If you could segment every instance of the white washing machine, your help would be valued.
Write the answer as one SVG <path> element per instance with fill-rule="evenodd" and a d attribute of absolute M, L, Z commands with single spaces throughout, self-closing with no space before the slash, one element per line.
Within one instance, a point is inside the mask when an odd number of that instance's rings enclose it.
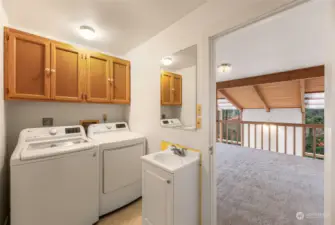
<path fill-rule="evenodd" d="M 99 145 L 99 158 L 100 198 L 100 215 L 103 215 L 113 211 L 141 197 L 141 158 L 145 153 L 146 144 L 144 136 L 130 131 L 126 122 L 120 122 L 118 123 L 110 123 L 90 125 L 88 129 L 88 137 L 96 141 Z"/>
<path fill-rule="evenodd" d="M 11 225 L 90 225 L 94 223 L 98 220 L 98 190 L 99 185 L 98 180 L 98 146 L 86 137 L 85 132 L 82 126 L 70 126 L 68 127 L 36 128 L 22 130 L 19 137 L 18 143 L 11 157 L 10 166 L 11 200 Z"/>

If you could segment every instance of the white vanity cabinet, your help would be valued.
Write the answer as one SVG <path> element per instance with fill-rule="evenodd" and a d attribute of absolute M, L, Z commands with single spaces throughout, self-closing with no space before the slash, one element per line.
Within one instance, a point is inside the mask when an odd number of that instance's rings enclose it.
<path fill-rule="evenodd" d="M 143 225 L 198 225 L 200 220 L 200 172 L 199 159 L 184 164 L 179 168 L 169 169 L 169 168 L 154 162 L 150 161 L 150 157 L 144 156 L 142 162 L 142 215 Z M 179 160 L 180 155 L 174 157 Z M 157 153 L 161 155 L 166 153 Z"/>

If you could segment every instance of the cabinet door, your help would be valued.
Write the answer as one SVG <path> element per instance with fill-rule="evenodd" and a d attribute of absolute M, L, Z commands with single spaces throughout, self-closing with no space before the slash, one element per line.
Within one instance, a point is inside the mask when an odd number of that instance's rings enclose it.
<path fill-rule="evenodd" d="M 52 43 L 51 68 L 51 98 L 56 100 L 67 101 L 82 101 L 84 96 L 82 90 L 83 74 L 85 66 L 83 55 L 79 50 L 71 46 L 65 44 L 57 43 Z"/>
<path fill-rule="evenodd" d="M 94 54 L 89 54 L 87 57 L 87 93 L 86 100 L 89 102 L 111 102 L 110 96 L 110 92 L 111 86 L 109 81 L 110 77 L 109 70 L 110 72 L 109 63 L 109 57 L 101 54 L 96 53 Z"/>
<path fill-rule="evenodd" d="M 31 99 L 50 99 L 50 41 L 40 37 L 9 29 L 7 29 L 6 32 L 7 43 L 6 60 L 7 61 L 6 70 L 7 96 L 8 98 Z"/>
<path fill-rule="evenodd" d="M 174 75 L 173 78 L 173 86 L 172 90 L 173 100 L 173 104 L 177 105 L 181 105 L 182 103 L 182 76 L 178 75 Z"/>
<path fill-rule="evenodd" d="M 144 168 L 143 171 L 143 208 L 142 206 L 143 214 L 143 225 L 173 225 L 173 177 L 164 171 L 158 169 L 152 170 Z"/>
<path fill-rule="evenodd" d="M 162 71 L 161 78 L 161 104 L 164 105 L 168 105 L 172 104 L 173 101 L 171 93 L 172 89 L 172 79 L 173 75 L 169 73 L 163 72 Z"/>
<path fill-rule="evenodd" d="M 125 104 L 129 104 L 130 102 L 130 63 L 127 61 L 121 60 L 115 58 L 111 60 L 111 77 L 110 81 L 111 85 L 111 98 L 113 103 Z"/>

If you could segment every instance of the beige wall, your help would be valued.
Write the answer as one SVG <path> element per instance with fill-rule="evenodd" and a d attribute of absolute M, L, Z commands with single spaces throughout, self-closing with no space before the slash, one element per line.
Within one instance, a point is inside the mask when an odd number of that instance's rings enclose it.
<path fill-rule="evenodd" d="M 126 116 L 129 106 L 125 105 L 96 104 L 80 103 L 43 102 L 21 101 L 6 101 L 5 107 L 7 124 L 6 134 L 7 136 L 7 145 L 8 153 L 11 154 L 15 147 L 20 131 L 25 128 L 42 127 L 42 117 L 52 117 L 54 120 L 54 126 L 74 125 L 79 124 L 80 120 L 90 119 L 102 121 L 102 114 L 106 113 L 109 122 L 118 122 L 127 120 Z"/>
<path fill-rule="evenodd" d="M 215 202 L 211 203 L 210 161 L 211 159 L 208 153 L 208 147 L 214 140 L 214 136 L 210 139 L 210 133 L 215 130 L 210 127 L 211 116 L 213 121 L 215 117 L 214 110 L 212 115 L 209 110 L 212 95 L 213 107 L 215 103 L 215 80 L 210 84 L 209 68 L 209 38 L 212 36 L 246 22 L 285 4 L 295 2 L 292 0 L 279 0 L 271 1 L 267 0 L 251 1 L 243 1 L 213 0 L 206 3 L 148 41 L 128 53 L 127 56 L 132 62 L 132 93 L 131 91 L 132 102 L 129 119 L 131 128 L 137 132 L 143 133 L 148 138 L 148 152 L 156 152 L 160 150 L 160 144 L 161 140 L 177 143 L 197 149 L 202 150 L 202 177 L 203 181 L 202 188 L 202 212 L 203 224 L 208 225 L 212 223 L 210 212 L 216 210 Z M 166 56 L 195 44 L 199 45 L 198 47 L 197 101 L 202 105 L 202 129 L 195 132 L 172 129 L 161 128 L 159 120 L 160 116 L 160 58 Z"/>

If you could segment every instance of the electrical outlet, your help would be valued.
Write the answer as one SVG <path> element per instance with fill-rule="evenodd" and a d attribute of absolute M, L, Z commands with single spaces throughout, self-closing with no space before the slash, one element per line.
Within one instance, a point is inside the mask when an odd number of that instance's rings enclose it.
<path fill-rule="evenodd" d="M 53 126 L 53 118 L 42 118 L 42 125 L 44 126 L 48 126 L 46 127 L 50 126 Z"/>
<path fill-rule="evenodd" d="M 197 104 L 197 117 L 201 117 L 202 115 L 202 105 L 201 104 Z"/>
<path fill-rule="evenodd" d="M 201 129 L 202 125 L 202 118 L 200 117 L 198 117 L 196 123 L 197 121 L 196 125 L 197 129 Z"/>

